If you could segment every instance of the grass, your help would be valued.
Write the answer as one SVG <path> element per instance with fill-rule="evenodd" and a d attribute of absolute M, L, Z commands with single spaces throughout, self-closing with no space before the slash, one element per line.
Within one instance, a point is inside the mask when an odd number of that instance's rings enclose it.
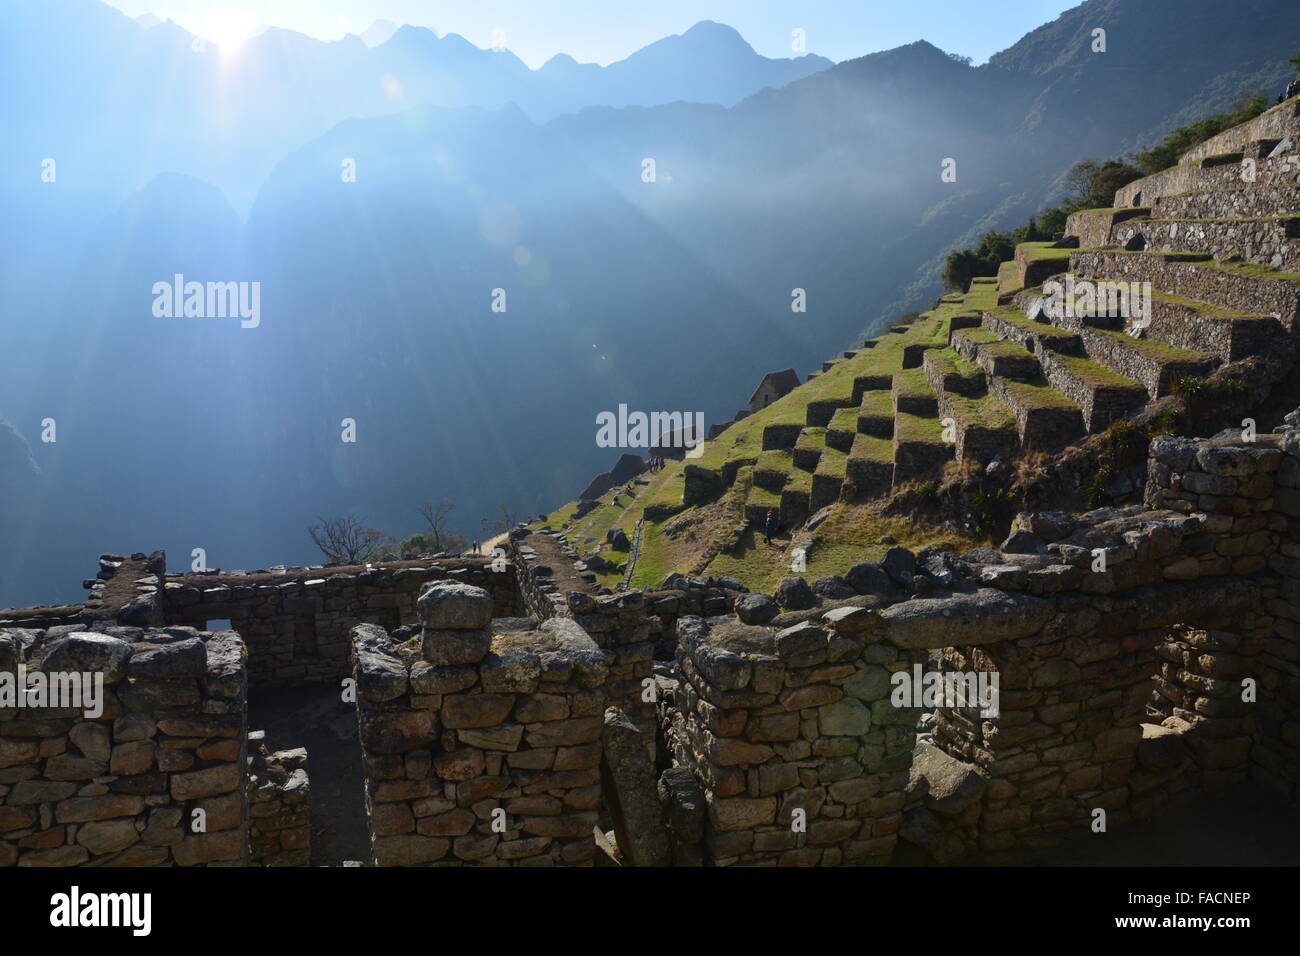
<path fill-rule="evenodd" d="M 1002 383 L 1014 397 L 1017 403 L 1027 408 L 1055 408 L 1068 409 L 1077 408 L 1076 404 L 1070 399 L 1045 383 L 1028 382 L 1011 379 L 1000 379 Z"/>
<path fill-rule="evenodd" d="M 934 392 L 927 378 L 923 367 L 917 367 L 910 369 L 902 370 L 894 374 L 892 391 L 899 396 L 908 397 L 934 397 Z"/>
<path fill-rule="evenodd" d="M 974 426 L 992 430 L 1015 429 L 1016 425 L 1014 414 L 1002 401 L 992 394 L 973 397 L 956 394 L 948 394 L 947 400 L 953 416 L 969 427 Z"/>
<path fill-rule="evenodd" d="M 1069 374 L 1094 387 L 1112 387 L 1140 389 L 1145 394 L 1146 388 L 1133 380 L 1115 373 L 1108 368 L 1089 358 L 1061 353 L 1053 353 L 1053 358 L 1059 361 Z"/>
<path fill-rule="evenodd" d="M 978 311 L 995 307 L 1000 289 L 999 279 L 991 278 L 973 280 L 970 291 L 965 298 L 964 303 L 965 309 Z"/>
<path fill-rule="evenodd" d="M 849 457 L 892 463 L 894 440 L 856 433 L 861 414 L 895 420 L 904 440 L 941 444 L 941 427 L 936 416 L 894 415 L 891 389 L 866 391 L 858 408 L 842 407 L 834 413 L 828 428 L 805 426 L 809 404 L 815 402 L 848 403 L 858 376 L 896 376 L 904 394 L 935 398 L 922 367 L 902 370 L 904 348 L 917 345 L 946 348 L 953 315 L 995 305 L 998 284 L 992 280 L 973 283 L 969 293 L 948 295 L 936 308 L 878 338 L 876 346 L 833 361 L 823 373 L 807 381 L 767 407 L 735 423 L 705 445 L 701 458 L 667 463 L 661 472 L 644 476 L 633 497 L 619 489 L 621 503 L 614 505 L 612 493 L 602 498 L 596 509 L 565 529 L 570 540 L 583 551 L 603 541 L 607 529 L 620 526 L 631 535 L 648 506 L 677 510 L 671 517 L 643 521 L 640 555 L 630 583 L 635 587 L 657 585 L 673 570 L 689 573 L 707 564 L 707 574 L 734 573 L 750 587 L 765 588 L 791 573 L 783 548 L 769 548 L 747 531 L 735 554 L 715 554 L 720 538 L 735 525 L 737 504 L 762 510 L 779 509 L 782 492 L 757 487 L 752 480 L 756 471 L 786 475 L 783 491 L 810 491 L 815 476 L 844 480 Z M 862 547 L 889 532 L 904 543 L 921 541 L 915 530 L 900 535 L 902 525 L 837 502 L 836 533 L 822 541 L 820 555 L 810 555 L 808 574 L 840 573 L 867 556 Z M 736 483 L 722 500 L 684 508 L 681 503 L 686 465 L 720 469 L 729 463 L 736 467 Z M 770 425 L 799 425 L 798 451 L 819 453 L 815 472 L 793 467 L 793 450 L 762 450 L 763 429 Z M 827 430 L 850 432 L 854 438 L 850 453 L 825 447 Z M 576 502 L 560 507 L 546 519 L 555 528 L 573 516 Z M 603 575 L 600 583 L 614 586 L 621 576 Z M 627 558 L 620 553 L 605 551 L 605 556 L 616 563 Z M 975 403 L 981 419 L 992 417 L 986 408 Z M 834 538 L 842 531 L 850 537 L 844 543 Z M 870 550 L 878 557 L 885 547 Z"/>
<path fill-rule="evenodd" d="M 1009 294 L 1019 291 L 1022 287 L 1017 266 L 1013 259 L 1002 263 L 999 267 L 997 279 L 997 290 L 999 295 Z"/>
<path fill-rule="evenodd" d="M 1026 242 L 1017 246 L 1017 251 L 1027 263 L 1042 261 L 1068 259 L 1071 252 L 1076 251 L 1068 248 L 1054 248 L 1050 242 Z"/>
<path fill-rule="evenodd" d="M 747 505 L 755 505 L 767 509 L 779 509 L 781 493 L 766 489 L 754 484 L 750 489 L 746 501 Z"/>
<path fill-rule="evenodd" d="M 1109 337 L 1126 347 L 1162 363 L 1182 361 L 1198 362 L 1214 358 L 1208 353 L 1176 347 L 1159 341 L 1145 338 L 1136 338 L 1118 330 L 1102 329 L 1093 329 L 1092 331 Z"/>
<path fill-rule="evenodd" d="M 754 472 L 765 471 L 777 472 L 783 474 L 789 472 L 793 467 L 793 458 L 791 450 L 769 450 L 761 453 L 754 467 Z"/>
<path fill-rule="evenodd" d="M 854 407 L 847 407 L 838 410 L 832 418 L 826 431 L 834 431 L 855 433 L 857 429 L 857 422 L 859 409 Z"/>
<path fill-rule="evenodd" d="M 823 453 L 815 473 L 816 475 L 843 478 L 846 473 L 846 467 L 848 455 L 844 452 L 827 447 Z"/>
<path fill-rule="evenodd" d="M 893 462 L 893 446 L 892 439 L 863 434 L 857 434 L 848 458 L 863 460 L 861 459 L 883 462 Z"/>
<path fill-rule="evenodd" d="M 1153 300 L 1184 307 L 1193 311 L 1198 315 L 1212 319 L 1240 318 L 1245 319 L 1272 319 L 1272 316 L 1240 310 L 1227 309 L 1220 306 L 1181 296 L 1152 290 L 1152 296 Z"/>
<path fill-rule="evenodd" d="M 787 477 L 787 482 L 782 489 L 782 492 L 789 491 L 799 491 L 810 492 L 812 484 L 813 472 L 798 468 L 794 468 Z M 825 456 L 825 452 L 823 452 L 823 459 Z"/>
<path fill-rule="evenodd" d="M 826 428 L 818 426 L 806 426 L 800 434 L 795 446 L 797 450 L 804 451 L 821 450 L 824 446 L 824 440 Z"/>
<path fill-rule="evenodd" d="M 893 418 L 893 404 L 891 391 L 881 389 L 865 392 L 859 410 L 861 414 L 871 417 Z"/>
<path fill-rule="evenodd" d="M 895 425 L 894 444 L 912 442 L 942 444 L 942 428 L 938 416 L 921 416 L 909 413 L 898 413 L 895 417 Z"/>
<path fill-rule="evenodd" d="M 880 561 L 890 546 L 881 541 L 887 537 L 916 551 L 928 547 L 960 552 L 987 542 L 968 535 L 932 528 L 909 520 L 878 515 L 868 504 L 852 505 L 837 501 L 826 520 L 812 535 L 812 546 L 808 549 L 806 570 L 798 574 L 810 581 L 822 576 L 841 575 L 851 566 L 862 561 Z M 783 578 L 796 574 L 789 566 L 791 555 L 786 547 L 764 545 L 761 535 L 751 530 L 744 535 L 735 555 L 721 554 L 707 567 L 708 575 L 736 575 L 753 590 L 771 594 Z"/>
<path fill-rule="evenodd" d="M 1050 336 L 1068 337 L 1077 334 L 1043 322 L 1032 320 L 1013 304 L 989 311 L 999 318 L 1009 323 L 1038 336 Z"/>

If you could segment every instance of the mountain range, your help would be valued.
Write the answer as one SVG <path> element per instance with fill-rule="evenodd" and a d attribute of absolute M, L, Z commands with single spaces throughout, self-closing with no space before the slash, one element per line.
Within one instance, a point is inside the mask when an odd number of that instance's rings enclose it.
<path fill-rule="evenodd" d="M 618 407 L 704 412 L 709 422 L 730 418 L 765 371 L 792 365 L 805 373 L 896 314 L 934 298 L 942 256 L 988 229 L 1017 225 L 1059 193 L 1062 174 L 1078 159 L 1113 157 L 1253 91 L 1281 88 L 1300 23 L 1300 7 L 1283 0 L 1248 0 L 1230 9 L 1209 0 L 1087 0 L 977 68 L 923 41 L 833 65 L 819 57 L 760 58 L 731 27 L 706 22 L 603 68 L 559 55 L 534 72 L 513 56 L 415 27 L 330 43 L 271 28 L 226 57 L 169 22 L 146 27 L 93 0 L 21 0 L 0 20 L 0 108 L 10 146 L 0 156 L 0 257 L 6 347 L 0 354 L 0 412 L 15 429 L 0 451 L 29 448 L 36 464 L 0 503 L 0 538 L 12 542 L 0 568 L 0 604 L 65 600 L 66 568 L 105 550 L 203 549 L 223 568 L 318 560 L 303 529 L 318 516 L 354 511 L 395 534 L 419 530 L 414 506 L 430 497 L 456 500 L 460 529 L 474 536 L 502 504 L 521 517 L 569 499 L 619 454 L 594 444 L 596 413 Z M 153 284 L 180 274 L 199 281 L 259 282 L 262 320 L 255 330 L 226 319 L 158 318 L 151 310 Z M 58 421 L 58 442 L 38 441 L 44 418 Z M 356 421 L 357 442 L 339 441 L 344 419 Z M 1106 52 L 1091 51 L 1094 29 L 1106 30 Z M 803 289 L 808 310 L 791 311 L 792 292 Z M 939 178 L 947 159 L 956 161 L 956 182 Z"/>

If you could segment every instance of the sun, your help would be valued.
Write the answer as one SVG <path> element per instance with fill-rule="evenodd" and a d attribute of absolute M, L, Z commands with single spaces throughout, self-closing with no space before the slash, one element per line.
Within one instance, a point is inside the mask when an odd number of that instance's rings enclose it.
<path fill-rule="evenodd" d="M 207 11 L 202 34 L 211 42 L 218 46 L 223 53 L 230 54 L 236 52 L 243 43 L 258 31 L 260 24 L 258 18 L 253 14 L 243 11 L 224 9 Z"/>

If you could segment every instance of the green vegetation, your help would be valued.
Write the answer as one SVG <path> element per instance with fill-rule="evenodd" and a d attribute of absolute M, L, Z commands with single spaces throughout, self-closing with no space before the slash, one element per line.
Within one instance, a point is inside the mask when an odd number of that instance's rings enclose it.
<path fill-rule="evenodd" d="M 1160 143 L 1135 155 L 1134 162 L 1143 175 L 1150 175 L 1176 165 L 1183 153 L 1232 127 L 1256 118 L 1268 108 L 1268 102 L 1264 96 L 1252 96 L 1231 112 L 1216 114 L 1170 132 Z"/>
<path fill-rule="evenodd" d="M 949 254 L 942 275 L 945 289 L 966 289 L 974 277 L 997 277 L 999 292 L 1014 291 L 1014 280 L 1001 270 L 1019 243 L 1047 240 L 1064 231 L 1068 215 L 1083 210 L 1112 208 L 1117 190 L 1140 178 L 1175 165 L 1182 153 L 1231 127 L 1255 118 L 1267 109 L 1268 103 L 1261 95 L 1246 100 L 1234 111 L 1214 115 L 1172 131 L 1158 144 L 1123 160 L 1082 160 L 1065 175 L 1066 195 L 1056 206 L 1042 210 L 1025 225 L 1011 231 L 986 233 L 975 248 L 958 250 Z"/>
<path fill-rule="evenodd" d="M 852 459 L 890 462 L 893 458 L 893 448 L 891 439 L 864 434 L 857 434 L 848 457 Z"/>
<path fill-rule="evenodd" d="M 1004 378 L 1003 384 L 1018 405 L 1027 408 L 1077 408 L 1076 404 L 1069 398 L 1044 383 L 1019 381 Z"/>
<path fill-rule="evenodd" d="M 1061 353 L 1054 353 L 1052 357 L 1060 363 L 1069 374 L 1091 386 L 1098 387 L 1132 388 L 1146 392 L 1145 388 L 1135 381 L 1119 374 L 1089 358 Z"/>

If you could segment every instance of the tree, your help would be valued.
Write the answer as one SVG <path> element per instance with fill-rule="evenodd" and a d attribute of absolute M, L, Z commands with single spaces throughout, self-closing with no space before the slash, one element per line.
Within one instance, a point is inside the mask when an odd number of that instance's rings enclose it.
<path fill-rule="evenodd" d="M 519 523 L 517 515 L 512 509 L 508 502 L 501 502 L 499 508 L 503 532 L 507 532 Z"/>
<path fill-rule="evenodd" d="M 1297 74 L 1300 74 L 1300 53 L 1288 60 L 1287 62 Z"/>
<path fill-rule="evenodd" d="M 308 531 L 313 541 L 331 564 L 361 564 L 379 560 L 391 553 L 394 546 L 393 538 L 385 532 L 365 527 L 363 522 L 354 514 L 328 519 L 318 518 L 318 524 L 309 527 Z"/>
<path fill-rule="evenodd" d="M 436 543 L 430 533 L 420 532 L 404 538 L 398 545 L 397 552 L 399 556 L 442 553 L 459 554 L 469 549 L 470 543 L 468 537 L 454 532 L 444 532 Z"/>
<path fill-rule="evenodd" d="M 448 525 L 451 512 L 456 508 L 455 504 L 447 498 L 437 502 L 425 501 L 417 510 L 424 519 L 428 529 L 428 534 L 432 541 L 434 552 L 440 552 L 446 550 L 443 540 L 448 533 Z"/>
<path fill-rule="evenodd" d="M 1094 181 L 1103 164 L 1099 161 L 1090 159 L 1081 161 L 1072 166 L 1065 176 L 1065 184 L 1068 190 L 1068 197 L 1081 199 L 1088 197 L 1092 194 Z"/>
<path fill-rule="evenodd" d="M 952 252 L 948 255 L 942 275 L 945 290 L 966 291 L 974 277 L 996 274 L 988 271 L 988 262 L 973 250 L 965 249 Z"/>

